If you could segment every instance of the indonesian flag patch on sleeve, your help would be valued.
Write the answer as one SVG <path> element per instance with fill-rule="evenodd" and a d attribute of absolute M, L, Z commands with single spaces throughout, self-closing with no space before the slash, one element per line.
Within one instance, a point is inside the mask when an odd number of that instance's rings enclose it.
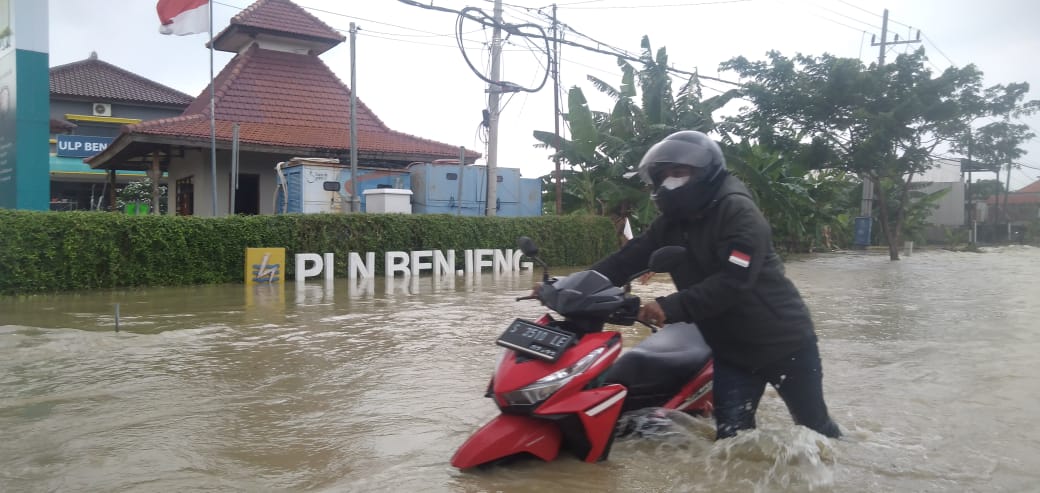
<path fill-rule="evenodd" d="M 743 252 L 737 249 L 733 249 L 730 253 L 728 260 L 729 262 L 745 269 L 749 267 L 751 258 L 749 254 Z"/>

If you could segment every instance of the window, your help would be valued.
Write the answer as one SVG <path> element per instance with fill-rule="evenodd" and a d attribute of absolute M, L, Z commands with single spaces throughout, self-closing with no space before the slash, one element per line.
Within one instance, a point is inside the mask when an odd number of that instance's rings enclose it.
<path fill-rule="evenodd" d="M 458 174 L 456 173 L 447 173 L 446 175 L 446 179 L 450 181 L 454 181 L 458 180 Z"/>
<path fill-rule="evenodd" d="M 189 177 L 177 180 L 176 183 L 176 215 L 193 215 L 194 207 L 194 198 L 193 177 Z"/>

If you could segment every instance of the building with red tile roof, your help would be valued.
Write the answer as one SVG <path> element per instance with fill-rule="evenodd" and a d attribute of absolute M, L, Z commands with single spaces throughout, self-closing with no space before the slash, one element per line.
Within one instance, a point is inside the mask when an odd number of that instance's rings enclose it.
<path fill-rule="evenodd" d="M 1010 223 L 1026 223 L 1040 218 L 1040 179 L 1022 188 L 1011 192 L 1007 197 L 1007 213 L 1000 212 L 999 216 L 1001 221 L 1006 217 Z M 995 211 L 1003 209 L 1005 202 L 1004 193 L 986 199 L 986 212 L 991 210 Z"/>
<path fill-rule="evenodd" d="M 191 96 L 101 60 L 95 52 L 86 59 L 49 68 L 50 130 L 51 145 L 49 161 L 51 209 L 60 210 L 108 209 L 115 201 L 115 189 L 131 181 L 145 178 L 141 171 L 123 171 L 106 177 L 106 170 L 90 168 L 82 159 L 93 153 L 73 146 L 89 142 L 95 145 L 111 142 L 126 124 L 180 115 L 195 98 Z"/>
<path fill-rule="evenodd" d="M 50 94 L 52 99 L 75 101 L 118 103 L 169 108 L 181 111 L 194 100 L 191 96 L 116 66 L 100 60 L 95 52 L 87 59 L 53 67 L 49 71 Z"/>
<path fill-rule="evenodd" d="M 274 166 L 293 157 L 348 157 L 350 150 L 350 90 L 317 56 L 345 41 L 344 36 L 289 0 L 259 0 L 232 18 L 228 27 L 213 39 L 213 48 L 238 54 L 213 79 L 217 160 L 218 215 L 233 209 L 236 213 L 273 213 L 273 205 L 260 197 L 271 197 L 276 186 Z M 209 86 L 178 116 L 127 125 L 106 150 L 86 160 L 93 168 L 167 171 L 171 181 L 177 183 L 178 213 L 209 214 L 212 209 L 210 169 L 210 90 Z M 403 169 L 410 163 L 459 158 L 459 147 L 391 130 L 358 98 L 357 103 L 357 153 L 360 166 Z M 250 175 L 245 196 L 237 194 L 235 204 L 230 204 L 230 167 L 234 125 L 238 125 L 241 173 Z M 467 162 L 474 162 L 481 155 L 467 150 Z"/>

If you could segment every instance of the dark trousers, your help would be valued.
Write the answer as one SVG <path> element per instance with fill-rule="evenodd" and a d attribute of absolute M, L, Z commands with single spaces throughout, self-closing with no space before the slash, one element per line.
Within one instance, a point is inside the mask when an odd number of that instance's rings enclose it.
<path fill-rule="evenodd" d="M 714 409 L 718 439 L 735 436 L 738 431 L 755 428 L 755 414 L 767 382 L 773 386 L 784 401 L 796 424 L 803 425 L 829 437 L 839 437 L 841 433 L 837 426 L 830 418 L 823 398 L 821 361 L 816 343 L 812 342 L 802 349 L 760 369 L 750 370 L 718 360 L 714 360 L 714 379 L 713 383 Z"/>

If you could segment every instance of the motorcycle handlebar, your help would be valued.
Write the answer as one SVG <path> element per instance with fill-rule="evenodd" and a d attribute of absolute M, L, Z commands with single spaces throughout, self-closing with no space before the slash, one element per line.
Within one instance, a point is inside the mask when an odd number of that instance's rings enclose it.
<path fill-rule="evenodd" d="M 646 326 L 650 329 L 652 333 L 657 333 L 660 327 L 657 327 L 659 326 L 640 320 L 636 320 L 640 323 Z"/>

